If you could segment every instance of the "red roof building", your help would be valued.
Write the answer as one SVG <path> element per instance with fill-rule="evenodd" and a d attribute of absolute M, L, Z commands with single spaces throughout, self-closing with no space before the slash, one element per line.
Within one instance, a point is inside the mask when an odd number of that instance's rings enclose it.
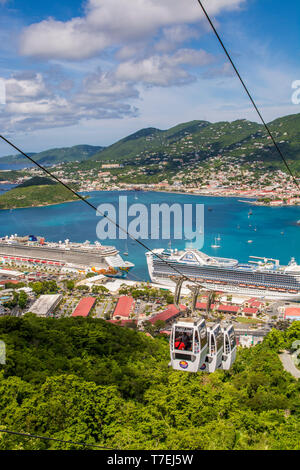
<path fill-rule="evenodd" d="M 243 313 L 247 316 L 252 316 L 257 314 L 258 313 L 258 309 L 256 308 L 249 308 L 245 307 L 243 310 Z"/>
<path fill-rule="evenodd" d="M 250 304 L 252 308 L 259 308 L 263 306 L 263 302 L 259 301 L 252 301 L 254 302 L 250 302 L 252 303 Z"/>
<path fill-rule="evenodd" d="M 115 320 L 124 320 L 129 319 L 131 313 L 132 313 L 135 303 L 133 298 L 129 296 L 121 296 L 118 300 L 113 316 L 114 321 Z"/>
<path fill-rule="evenodd" d="M 219 305 L 217 309 L 219 312 L 230 313 L 234 313 L 234 314 L 238 313 L 240 308 L 239 306 L 229 305 Z"/>
<path fill-rule="evenodd" d="M 197 302 L 196 304 L 196 308 L 200 310 L 206 310 L 207 308 L 207 303 Z M 215 308 L 216 306 L 216 304 L 211 304 L 210 308 L 211 310 Z"/>
<path fill-rule="evenodd" d="M 18 284 L 21 282 L 17 280 L 8 279 L 6 280 L 0 281 L 0 285 L 4 285 L 9 283 L 14 284 Z"/>
<path fill-rule="evenodd" d="M 285 309 L 284 318 L 284 319 L 289 320 L 296 321 L 300 321 L 300 308 L 294 307 L 289 307 Z"/>
<path fill-rule="evenodd" d="M 77 317 L 79 316 L 84 317 L 88 317 L 89 314 L 91 310 L 95 303 L 96 299 L 93 297 L 84 297 L 86 298 L 82 298 L 76 307 L 71 316 L 73 317 Z"/>
<path fill-rule="evenodd" d="M 149 319 L 149 321 L 153 324 L 157 321 L 159 320 L 167 322 L 174 319 L 175 318 L 184 310 L 186 310 L 186 306 L 182 305 L 179 305 L 180 309 L 177 308 L 174 304 L 170 304 L 166 310 L 160 313 Z"/>
<path fill-rule="evenodd" d="M 262 308 L 264 306 L 265 302 L 261 301 L 257 298 L 252 298 L 243 303 L 248 308 Z"/>

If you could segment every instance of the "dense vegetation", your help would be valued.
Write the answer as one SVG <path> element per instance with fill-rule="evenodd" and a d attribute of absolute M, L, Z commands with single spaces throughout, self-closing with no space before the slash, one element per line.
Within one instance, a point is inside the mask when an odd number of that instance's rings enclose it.
<path fill-rule="evenodd" d="M 124 138 L 105 148 L 86 145 L 80 145 L 68 148 L 57 148 L 34 154 L 34 158 L 41 164 L 55 165 L 64 162 L 80 161 L 80 169 L 87 169 L 100 168 L 102 162 L 112 161 L 135 165 L 153 163 L 153 159 L 162 158 L 167 155 L 171 156 L 164 170 L 165 174 L 178 167 L 178 163 L 172 161 L 172 157 L 181 157 L 185 162 L 197 155 L 200 163 L 205 165 L 211 157 L 230 157 L 239 160 L 245 167 L 253 162 L 263 162 L 266 168 L 272 169 L 285 168 L 268 136 L 263 125 L 243 119 L 231 122 L 221 122 L 213 123 L 197 120 L 180 124 L 167 130 L 152 128 L 142 129 Z M 295 114 L 278 118 L 268 124 L 276 140 L 294 171 L 300 171 L 300 161 L 299 157 L 300 147 L 300 114 Z M 0 163 L 27 163 L 27 160 L 18 156 L 8 156 L 0 159 Z M 145 175 L 149 182 L 155 182 L 156 168 L 151 168 L 152 173 Z M 143 175 L 139 175 L 139 181 L 143 182 Z M 157 164 L 157 174 L 161 172 Z M 72 165 L 69 170 L 72 174 Z M 219 165 L 223 164 L 221 158 Z M 183 141 L 189 136 L 189 140 Z"/>
<path fill-rule="evenodd" d="M 25 171 L 12 170 L 10 171 L 0 171 L 0 181 L 5 181 L 14 182 L 20 177 L 27 176 L 29 172 Z M 1 164 L 1 159 L 0 162 Z"/>
<path fill-rule="evenodd" d="M 54 204 L 60 204 L 60 203 L 78 200 L 78 198 L 60 184 L 52 184 L 50 185 L 46 185 L 22 187 L 14 188 L 0 196 L 0 209 L 8 209 L 30 207 L 40 206 Z"/>
<path fill-rule="evenodd" d="M 91 157 L 84 165 L 93 160 L 117 160 L 129 162 L 139 156 L 142 161 L 147 161 L 148 156 L 168 154 L 178 157 L 187 157 L 196 152 L 203 160 L 220 154 L 238 158 L 246 164 L 255 161 L 263 161 L 268 168 L 283 168 L 282 163 L 275 148 L 271 143 L 263 125 L 242 119 L 236 121 L 211 123 L 207 121 L 193 121 L 181 124 L 164 131 L 153 128 L 143 129 L 117 142 Z M 278 144 L 295 170 L 300 170 L 299 152 L 300 148 L 300 114 L 295 114 L 273 120 L 269 125 Z M 182 147 L 182 141 L 188 133 L 190 137 L 189 145 Z M 263 145 L 263 150 L 255 146 Z"/>
<path fill-rule="evenodd" d="M 219 371 L 211 375 L 176 372 L 168 368 L 168 344 L 164 337 L 151 338 L 140 332 L 106 323 L 102 320 L 77 318 L 42 319 L 28 313 L 24 318 L 0 317 L 0 339 L 6 343 L 7 355 L 6 365 L 0 366 L 0 427 L 20 431 L 98 444 L 121 449 L 299 449 L 299 384 L 283 369 L 277 354 L 278 347 L 289 347 L 295 339 L 300 337 L 300 325 L 298 321 L 284 332 L 273 330 L 262 345 L 238 351 L 237 361 L 230 372 Z M 48 442 L 0 433 L 0 449 L 34 449 L 77 448 L 73 445 Z"/>
<path fill-rule="evenodd" d="M 46 177 L 35 176 L 31 178 L 18 185 L 17 188 L 21 188 L 26 187 L 33 186 L 50 185 L 57 184 L 56 181 L 50 178 Z"/>
<path fill-rule="evenodd" d="M 75 145 L 77 146 L 62 148 L 56 148 L 47 150 L 37 153 L 31 153 L 28 155 L 35 158 L 33 159 L 41 164 L 47 165 L 65 162 L 78 161 L 82 161 L 87 159 L 94 155 L 95 153 L 99 153 L 104 147 L 99 146 L 83 145 Z M 29 164 L 28 159 L 19 155 L 9 155 L 11 156 L 6 156 L 0 159 L 0 163 L 5 164 L 22 164 L 20 163 Z"/>

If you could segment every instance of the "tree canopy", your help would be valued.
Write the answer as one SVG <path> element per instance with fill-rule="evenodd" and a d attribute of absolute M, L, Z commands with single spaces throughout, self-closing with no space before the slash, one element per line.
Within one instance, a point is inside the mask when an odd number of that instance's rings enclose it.
<path fill-rule="evenodd" d="M 236 361 L 230 372 L 218 371 L 213 374 L 178 372 L 168 368 L 169 348 L 165 337 L 148 338 L 145 333 L 92 318 L 39 318 L 30 313 L 22 317 L 0 317 L 0 339 L 6 343 L 6 365 L 0 365 L 0 418 L 1 428 L 122 449 L 201 449 L 299 449 L 299 413 L 300 409 L 299 384 L 290 374 L 284 371 L 277 353 L 278 346 L 288 347 L 299 337 L 299 322 L 295 322 L 288 330 L 272 333 L 261 344 L 249 349 L 239 348 Z M 0 449 L 77 449 L 76 445 L 36 440 L 0 433 Z"/>

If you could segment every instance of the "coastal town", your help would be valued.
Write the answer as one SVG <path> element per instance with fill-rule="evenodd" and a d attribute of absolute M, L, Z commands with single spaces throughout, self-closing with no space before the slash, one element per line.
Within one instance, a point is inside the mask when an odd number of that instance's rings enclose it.
<path fill-rule="evenodd" d="M 279 206 L 300 205 L 300 195 L 295 181 L 288 174 L 281 170 L 273 171 L 263 171 L 259 165 L 260 172 L 253 169 L 245 170 L 237 164 L 231 164 L 224 170 L 212 167 L 204 169 L 200 166 L 191 167 L 187 172 L 183 163 L 181 167 L 179 161 L 177 172 L 158 182 L 131 182 L 133 178 L 143 177 L 152 167 L 142 166 L 137 169 L 122 164 L 112 163 L 102 164 L 100 169 L 91 169 L 81 170 L 76 168 L 76 164 L 72 164 L 72 172 L 70 176 L 70 164 L 61 164 L 51 168 L 52 174 L 68 185 L 76 185 L 79 191 L 89 192 L 94 191 L 130 191 L 134 190 L 151 191 L 160 191 L 174 193 L 182 193 L 206 196 L 247 198 L 246 202 L 256 205 Z M 37 168 L 29 168 L 25 171 L 19 172 L 13 180 L 0 180 L 0 191 L 2 185 L 19 185 L 37 176 L 43 177 L 44 172 Z M 159 167 L 163 174 L 163 169 L 168 161 L 162 160 Z M 218 160 L 210 160 L 211 164 L 217 165 Z M 5 171 L 1 173 L 5 176 Z"/>

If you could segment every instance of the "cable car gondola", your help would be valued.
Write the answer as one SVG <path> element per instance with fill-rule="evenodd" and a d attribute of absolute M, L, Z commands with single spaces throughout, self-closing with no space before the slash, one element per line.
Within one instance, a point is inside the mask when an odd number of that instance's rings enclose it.
<path fill-rule="evenodd" d="M 173 324 L 170 340 L 170 351 L 171 361 L 169 365 L 175 370 L 190 372 L 205 372 L 212 373 L 219 369 L 229 370 L 234 362 L 236 357 L 236 341 L 233 326 L 229 325 L 223 328 L 217 323 L 211 327 L 206 328 L 205 319 L 181 318 Z"/>
<path fill-rule="evenodd" d="M 197 372 L 201 370 L 205 370 L 206 366 L 205 362 L 208 350 L 207 331 L 205 320 L 201 319 L 184 318 L 179 320 L 173 324 L 170 342 L 171 365 L 174 370 L 178 370 L 190 372 Z"/>
<path fill-rule="evenodd" d="M 223 328 L 222 327 L 223 339 L 223 349 L 222 366 L 223 370 L 229 370 L 234 362 L 236 357 L 236 349 L 237 349 L 234 329 L 232 325 L 229 325 Z"/>
<path fill-rule="evenodd" d="M 223 348 L 223 335 L 222 330 L 220 324 L 217 323 L 213 326 L 208 328 L 208 351 L 206 363 L 206 367 L 209 373 L 215 372 L 218 369 L 222 368 Z"/>

